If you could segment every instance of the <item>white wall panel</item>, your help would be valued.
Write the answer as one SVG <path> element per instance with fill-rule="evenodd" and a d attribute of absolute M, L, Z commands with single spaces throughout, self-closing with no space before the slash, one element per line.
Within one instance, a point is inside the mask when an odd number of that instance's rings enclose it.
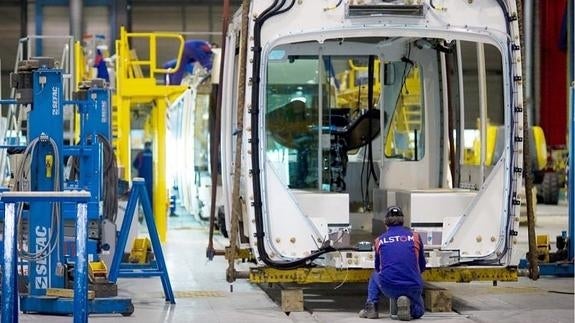
<path fill-rule="evenodd" d="M 157 31 L 182 31 L 182 7 L 168 6 L 140 6 L 134 5 L 132 12 L 132 30 L 140 32 Z"/>

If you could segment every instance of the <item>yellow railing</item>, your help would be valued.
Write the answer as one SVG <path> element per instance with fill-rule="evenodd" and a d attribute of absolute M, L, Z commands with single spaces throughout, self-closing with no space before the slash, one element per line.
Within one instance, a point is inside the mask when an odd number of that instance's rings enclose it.
<path fill-rule="evenodd" d="M 178 70 L 184 48 L 184 39 L 182 35 L 174 33 L 128 33 L 123 26 L 120 32 L 120 39 L 116 41 L 116 52 L 119 58 L 117 62 L 116 75 L 117 88 L 121 89 L 124 82 L 129 82 L 129 80 L 138 80 L 147 79 L 156 82 L 156 77 L 159 73 L 163 75 L 173 73 Z M 179 44 L 178 51 L 176 57 L 176 66 L 170 69 L 166 69 L 158 66 L 157 53 L 157 45 L 159 39 L 171 39 L 176 40 Z M 149 51 L 148 60 L 143 60 L 138 59 L 133 50 L 129 48 L 130 40 L 139 38 L 147 40 Z M 142 67 L 148 67 L 149 72 L 147 76 L 137 72 L 142 70 Z"/>
<path fill-rule="evenodd" d="M 73 85 L 76 91 L 79 85 L 82 81 L 90 79 L 90 75 L 87 70 L 85 57 L 83 49 L 80 42 L 76 41 L 74 44 L 74 59 L 75 65 L 74 69 L 76 84 Z"/>

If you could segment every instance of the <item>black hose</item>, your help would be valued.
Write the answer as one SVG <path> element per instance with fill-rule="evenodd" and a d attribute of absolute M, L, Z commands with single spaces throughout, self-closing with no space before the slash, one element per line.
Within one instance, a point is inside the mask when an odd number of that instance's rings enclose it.
<path fill-rule="evenodd" d="M 259 94 L 261 54 L 261 30 L 264 23 L 270 18 L 288 11 L 294 6 L 296 0 L 291 0 L 290 4 L 285 8 L 281 9 L 287 0 L 278 1 L 274 0 L 271 6 L 266 9 L 260 16 L 255 19 L 254 24 L 253 49 L 254 53 L 252 67 L 252 82 L 251 105 L 251 146 L 252 152 L 251 156 L 252 166 L 251 174 L 254 193 L 253 208 L 254 206 L 255 217 L 257 248 L 260 260 L 270 267 L 284 270 L 297 268 L 311 265 L 312 261 L 316 259 L 323 254 L 338 250 L 330 246 L 323 246 L 317 251 L 306 257 L 295 260 L 285 261 L 276 261 L 271 259 L 265 248 L 262 204 L 260 174 L 259 145 L 259 133 L 258 129 L 259 119 Z"/>
<path fill-rule="evenodd" d="M 506 4 L 504 0 L 497 0 L 497 2 L 501 8 L 508 22 L 506 25 L 507 33 L 511 38 L 510 22 L 514 19 L 518 19 L 517 17 L 513 17 L 509 15 L 509 9 Z M 498 262 L 505 255 L 510 243 L 509 235 L 513 221 L 508 221 L 507 229 L 507 233 L 505 236 L 505 246 L 504 251 L 497 258 Z M 510 93 L 512 94 L 514 92 L 513 87 L 514 77 L 513 72 L 510 68 L 509 75 Z M 513 169 L 514 150 L 512 149 L 510 151 L 510 169 Z M 513 202 L 514 198 L 510 198 L 512 199 L 508 199 L 508 209 L 509 211 L 514 207 Z M 507 52 L 509 64 L 512 64 L 512 55 L 510 50 Z M 510 146 L 512 147 L 514 142 L 514 135 L 511 135 L 509 141 L 510 139 Z M 515 130 L 514 124 L 515 123 L 511 122 L 511 134 L 513 134 Z M 509 182 L 510 188 L 512 185 L 513 177 L 509 177 Z M 511 95 L 511 100 L 510 104 L 514 110 L 515 109 L 513 105 L 513 98 Z M 508 40 L 509 43 L 512 40 Z M 524 110 L 523 113 L 527 113 Z M 509 194 L 513 194 L 511 191 Z M 510 211 L 509 214 L 513 214 Z M 522 125 L 525 127 L 526 125 Z"/>
<path fill-rule="evenodd" d="M 371 118 L 370 118 L 368 126 L 368 148 L 368 161 L 369 171 L 367 183 L 367 186 L 369 186 L 369 180 L 372 175 L 376 183 L 378 186 L 378 177 L 375 170 L 373 159 L 372 134 L 373 132 Z M 374 73 L 375 56 L 370 54 L 368 65 L 368 110 L 372 110 L 374 102 L 373 98 L 374 94 L 373 92 L 375 72 Z M 367 197 L 369 201 L 369 193 Z"/>
<path fill-rule="evenodd" d="M 117 217 L 118 205 L 118 191 L 117 187 L 118 183 L 118 173 L 116 157 L 113 146 L 105 136 L 101 134 L 97 134 L 97 140 L 102 144 L 103 156 L 102 174 L 101 197 L 103 204 L 103 218 L 115 223 Z M 78 157 L 72 156 L 70 159 L 70 171 L 69 180 L 77 179 L 80 173 L 80 170 Z"/>
<path fill-rule="evenodd" d="M 504 15 L 508 22 L 506 25 L 507 36 L 511 37 L 511 32 L 509 22 L 513 21 L 514 19 L 518 19 L 517 16 L 509 16 L 509 9 L 506 4 L 504 0 L 496 0 L 499 5 L 503 11 Z M 505 238 L 505 247 L 503 251 L 497 256 L 496 261 L 500 261 L 506 254 L 507 249 L 509 249 L 510 242 L 509 235 L 511 230 L 511 226 L 514 221 L 508 221 Z M 510 68 L 509 75 L 509 84 L 511 94 L 514 92 L 513 86 L 514 78 L 513 72 Z M 510 169 L 514 169 L 513 165 L 514 151 L 512 148 L 510 151 L 510 158 L 509 165 Z M 508 199 L 508 210 L 510 210 L 514 207 L 513 202 L 514 198 L 510 198 L 512 199 Z M 478 260 L 468 263 L 471 265 L 484 264 L 483 260 Z M 512 64 L 512 55 L 510 50 L 508 50 L 507 53 L 509 64 Z M 513 146 L 515 138 L 512 134 L 509 139 L 511 148 Z M 515 130 L 514 124 L 515 123 L 511 122 L 511 133 L 513 134 Z M 512 185 L 513 177 L 509 177 L 509 182 L 510 188 Z M 514 110 L 513 101 L 512 95 L 510 104 Z M 509 212 L 509 217 L 513 217 L 512 212 Z M 513 195 L 513 192 L 508 193 Z M 493 264 L 493 261 L 488 262 Z M 512 42 L 509 39 L 508 42 Z M 524 110 L 523 113 L 527 113 Z"/>
<path fill-rule="evenodd" d="M 100 134 L 96 135 L 103 148 L 103 185 L 102 189 L 103 211 L 104 218 L 110 220 L 113 224 L 116 221 L 118 209 L 118 173 L 116 156 L 112 145 L 106 137 Z"/>

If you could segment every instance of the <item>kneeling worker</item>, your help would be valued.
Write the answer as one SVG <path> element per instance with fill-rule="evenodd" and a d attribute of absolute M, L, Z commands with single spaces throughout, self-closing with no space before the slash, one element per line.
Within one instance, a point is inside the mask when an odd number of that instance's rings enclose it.
<path fill-rule="evenodd" d="M 375 270 L 370 278 L 368 286 L 368 298 L 364 309 L 359 313 L 359 317 L 374 319 L 379 317 L 378 304 L 380 293 L 390 298 L 390 310 L 392 318 L 397 318 L 404 321 L 419 318 L 424 314 L 424 306 L 422 297 L 423 285 L 421 274 L 425 269 L 426 265 L 422 242 L 419 234 L 404 226 L 404 218 L 402 210 L 397 206 L 388 207 L 385 217 L 385 223 L 388 228 L 387 232 L 380 235 L 375 241 Z"/>

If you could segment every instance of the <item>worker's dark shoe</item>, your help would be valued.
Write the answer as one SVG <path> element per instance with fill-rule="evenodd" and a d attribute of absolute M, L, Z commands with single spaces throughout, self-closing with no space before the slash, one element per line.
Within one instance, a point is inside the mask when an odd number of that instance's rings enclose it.
<path fill-rule="evenodd" d="M 412 319 L 410 310 L 411 306 L 410 299 L 406 296 L 400 296 L 397 300 L 397 316 L 399 320 L 404 321 L 409 321 Z"/>
<path fill-rule="evenodd" d="M 389 299 L 390 303 L 390 317 L 393 319 L 398 319 L 398 314 L 397 299 L 393 298 L 391 298 Z"/>
<path fill-rule="evenodd" d="M 359 317 L 362 318 L 375 319 L 379 318 L 377 304 L 376 304 L 368 302 L 365 305 L 364 309 L 362 309 L 359 313 Z"/>

